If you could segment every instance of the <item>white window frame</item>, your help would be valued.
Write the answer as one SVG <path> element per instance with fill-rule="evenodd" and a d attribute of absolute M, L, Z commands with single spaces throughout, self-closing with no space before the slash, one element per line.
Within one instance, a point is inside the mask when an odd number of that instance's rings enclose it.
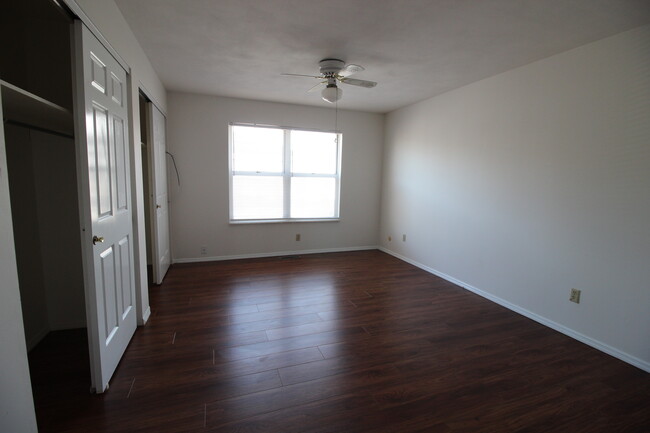
<path fill-rule="evenodd" d="M 333 222 L 340 221 L 340 193 L 342 142 L 342 133 L 338 131 L 293 127 L 248 123 L 230 122 L 229 127 L 229 150 L 228 154 L 229 184 L 229 224 L 283 223 L 288 222 Z M 283 162 L 283 169 L 282 173 L 268 172 L 233 171 L 234 144 L 233 139 L 233 126 L 242 126 L 283 130 L 284 135 L 283 148 L 284 153 Z M 282 176 L 283 180 L 284 201 L 283 206 L 283 218 L 248 219 L 233 219 L 233 179 L 234 175 L 257 176 Z M 337 134 L 337 169 L 335 174 L 291 173 L 291 154 L 290 131 L 300 131 L 331 133 Z M 335 209 L 336 213 L 334 217 L 296 218 L 290 218 L 291 182 L 291 177 L 322 177 L 335 179 Z"/>

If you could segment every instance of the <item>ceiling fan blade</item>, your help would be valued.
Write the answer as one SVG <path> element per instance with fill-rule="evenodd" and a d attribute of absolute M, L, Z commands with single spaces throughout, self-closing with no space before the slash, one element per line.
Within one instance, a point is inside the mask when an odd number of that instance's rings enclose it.
<path fill-rule="evenodd" d="M 327 81 L 322 81 L 311 88 L 306 92 L 310 93 L 308 92 L 314 92 L 321 89 L 323 86 L 323 85 L 327 83 Z"/>
<path fill-rule="evenodd" d="M 376 86 L 377 84 L 376 82 L 351 78 L 347 78 L 343 77 L 345 78 L 340 79 L 341 82 L 346 84 L 363 87 L 368 88 L 372 88 Z"/>
<path fill-rule="evenodd" d="M 362 70 L 366 69 L 359 65 L 352 64 L 348 64 L 342 69 L 338 72 L 338 75 L 342 77 L 347 77 L 359 72 L 364 71 Z"/>
<path fill-rule="evenodd" d="M 284 73 L 283 73 L 279 75 L 286 76 L 292 76 L 303 77 L 318 78 L 320 79 L 324 77 L 320 76 L 317 76 L 300 74 Z"/>

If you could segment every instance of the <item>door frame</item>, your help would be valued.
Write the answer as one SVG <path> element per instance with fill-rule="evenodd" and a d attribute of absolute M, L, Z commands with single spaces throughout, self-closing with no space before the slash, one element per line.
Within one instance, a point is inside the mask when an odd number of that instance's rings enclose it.
<path fill-rule="evenodd" d="M 167 127 L 167 114 L 154 99 L 152 99 L 146 88 L 140 85 L 138 96 L 143 98 L 144 102 L 144 112 L 139 112 L 139 119 L 140 123 L 145 122 L 144 127 L 146 131 L 146 140 L 140 135 L 141 142 L 146 146 L 145 159 L 140 159 L 140 166 L 146 165 L 148 176 L 144 176 L 144 170 L 140 170 L 143 181 L 142 185 L 147 187 L 144 193 L 151 194 L 149 214 L 144 210 L 145 218 L 148 224 L 142 225 L 143 230 L 146 234 L 146 243 L 143 248 L 151 246 L 152 252 L 152 276 L 153 284 L 157 284 L 156 279 L 157 273 L 156 269 L 157 265 L 153 255 L 157 249 L 158 241 L 156 214 L 154 206 L 155 206 L 155 177 L 153 142 L 153 133 L 152 129 L 153 123 L 153 108 L 157 109 L 163 116 L 165 120 L 165 131 Z M 169 244 L 170 264 L 172 255 L 171 234 L 171 230 L 169 230 Z M 169 176 L 167 176 L 167 200 L 169 205 L 170 199 Z M 168 206 L 168 226 L 171 226 L 171 212 Z M 146 205 L 147 201 L 143 199 L 143 210 Z M 167 132 L 165 132 L 166 143 L 167 141 Z M 169 174 L 168 167 L 166 173 Z M 141 104 L 137 104 L 139 108 Z"/>
<path fill-rule="evenodd" d="M 128 120 L 130 127 L 128 138 L 131 163 L 130 171 L 131 183 L 131 205 L 133 213 L 133 244 L 136 302 L 136 314 L 138 327 L 145 325 L 151 313 L 149 302 L 147 271 L 146 246 L 146 234 L 144 210 L 143 179 L 140 145 L 141 139 L 139 127 L 134 127 L 140 123 L 140 114 L 138 106 L 139 92 L 141 88 L 153 102 L 153 99 L 138 78 L 135 72 L 108 40 L 79 5 L 76 0 L 61 0 L 70 16 L 81 21 L 126 71 L 127 75 L 126 92 L 126 97 L 128 108 Z M 75 86 L 75 77 L 73 72 L 73 89 Z"/>
<path fill-rule="evenodd" d="M 165 152 L 167 139 L 166 124 L 166 117 L 163 111 L 145 94 L 146 106 L 147 151 L 148 177 L 145 181 L 148 182 L 148 191 L 151 195 L 150 204 L 150 231 L 152 251 L 153 283 L 158 285 L 162 283 L 167 269 L 162 274 L 160 259 L 160 231 L 158 215 L 158 210 L 160 206 L 157 201 L 159 193 L 157 186 L 159 178 L 161 174 L 156 167 L 156 143 L 154 139 L 155 131 L 154 118 L 155 114 L 154 110 L 157 110 L 162 116 L 164 124 Z M 167 164 L 167 158 L 166 153 L 161 156 L 165 162 L 163 166 L 165 182 L 164 183 L 166 203 L 164 203 L 167 217 L 167 236 L 169 260 L 171 265 L 171 238 L 170 240 L 169 184 Z"/>
<path fill-rule="evenodd" d="M 72 40 L 73 78 L 73 114 L 75 125 L 75 133 L 78 199 L 79 205 L 81 249 L 86 309 L 86 317 L 91 376 L 91 391 L 101 393 L 108 389 L 109 382 L 137 327 L 137 303 L 135 279 L 133 202 L 131 181 L 133 169 L 129 139 L 129 107 L 126 88 L 129 74 L 80 19 L 73 22 Z M 100 179 L 93 174 L 98 163 L 92 155 L 97 151 L 92 144 L 101 135 L 96 132 L 97 125 L 89 119 L 96 104 L 104 105 L 99 111 L 106 114 L 106 132 L 109 142 L 115 141 L 115 147 L 106 157 L 112 167 L 117 167 L 119 146 L 115 137 L 121 136 L 125 155 L 122 161 L 126 170 L 124 174 L 130 178 L 121 196 L 126 199 L 123 213 L 119 209 L 120 192 L 117 168 L 109 169 L 107 197 L 111 202 L 108 220 L 97 216 L 99 204 L 93 200 L 94 193 L 103 198 L 95 189 Z M 119 110 L 126 132 L 118 135 L 113 121 L 114 109 Z M 100 257 L 108 253 L 107 265 L 116 272 L 110 272 L 112 278 L 103 275 Z M 95 83 L 95 64 L 103 66 L 103 88 Z M 94 238 L 98 235 L 104 236 L 103 230 L 107 230 L 108 247 L 95 246 Z M 109 311 L 109 303 L 101 288 L 114 290 L 114 310 Z M 111 93 L 113 80 L 119 80 L 118 100 Z M 124 291 L 125 284 L 128 289 L 129 307 L 123 311 Z M 119 247 L 123 235 L 126 247 Z M 113 324 L 107 319 L 116 313 Z M 114 231 L 116 227 L 121 227 L 118 233 Z M 124 267 L 124 253 L 127 263 Z M 105 326 L 115 326 L 108 330 Z"/>

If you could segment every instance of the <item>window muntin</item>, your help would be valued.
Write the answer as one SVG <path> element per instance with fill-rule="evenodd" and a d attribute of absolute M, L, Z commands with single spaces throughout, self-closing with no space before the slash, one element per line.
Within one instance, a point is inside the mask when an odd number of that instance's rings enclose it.
<path fill-rule="evenodd" d="M 339 206 L 341 135 L 336 133 L 285 128 L 231 124 L 230 130 L 230 222 L 274 222 L 304 220 L 336 220 L 339 216 Z"/>

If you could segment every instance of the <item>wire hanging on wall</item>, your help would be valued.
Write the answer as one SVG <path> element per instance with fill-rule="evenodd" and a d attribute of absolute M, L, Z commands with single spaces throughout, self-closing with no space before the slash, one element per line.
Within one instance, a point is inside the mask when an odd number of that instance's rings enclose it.
<path fill-rule="evenodd" d="M 179 172 L 177 166 L 174 156 L 170 152 L 166 151 L 166 154 L 170 156 L 172 160 L 177 177 L 177 181 L 179 186 L 181 185 L 180 180 Z"/>

